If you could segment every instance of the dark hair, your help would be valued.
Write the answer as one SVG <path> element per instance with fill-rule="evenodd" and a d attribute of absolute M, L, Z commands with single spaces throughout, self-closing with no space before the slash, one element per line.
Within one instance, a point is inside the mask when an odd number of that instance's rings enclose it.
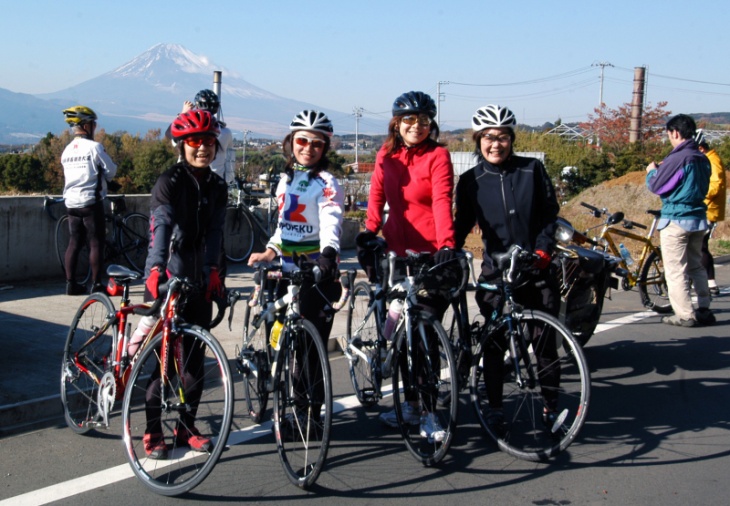
<path fill-rule="evenodd" d="M 331 145 L 331 141 L 330 137 L 318 131 L 302 130 L 297 131 L 291 132 L 286 136 L 282 142 L 283 154 L 286 160 L 285 171 L 291 181 L 293 166 L 296 161 L 293 152 L 293 143 L 294 135 L 301 131 L 307 131 L 316 134 L 323 139 L 325 143 L 320 160 L 311 168 L 309 174 L 310 178 L 322 171 L 327 169 L 329 165 L 329 161 L 327 155 Z"/>
<path fill-rule="evenodd" d="M 388 133 L 383 145 L 388 155 L 394 154 L 404 143 L 399 132 L 399 126 L 402 116 L 395 116 L 391 118 L 388 127 Z M 432 121 L 430 125 L 430 132 L 428 137 L 423 142 L 431 146 L 444 146 L 444 144 L 437 141 L 440 134 L 440 130 L 436 122 Z"/>
<path fill-rule="evenodd" d="M 678 132 L 681 138 L 685 140 L 692 139 L 696 136 L 696 124 L 693 118 L 685 114 L 678 114 L 670 119 L 666 124 L 666 131 L 674 131 Z"/>
<path fill-rule="evenodd" d="M 705 150 L 710 150 L 709 144 L 708 144 L 706 140 L 704 140 L 699 143 L 698 144 L 699 147 Z"/>
<path fill-rule="evenodd" d="M 472 135 L 472 138 L 475 143 L 474 153 L 477 157 L 480 160 L 484 159 L 481 149 L 480 145 L 482 137 L 486 134 L 486 130 L 488 130 L 491 128 L 487 128 L 482 130 L 474 132 Z M 510 136 L 511 140 L 510 151 L 511 156 L 514 152 L 514 142 L 516 137 L 515 132 L 513 128 L 505 127 L 494 127 L 501 130 L 505 130 Z"/>

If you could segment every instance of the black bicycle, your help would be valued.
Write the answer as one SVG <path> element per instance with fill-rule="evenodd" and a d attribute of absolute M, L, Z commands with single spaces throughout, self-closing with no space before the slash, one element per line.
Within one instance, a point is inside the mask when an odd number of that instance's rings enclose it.
<path fill-rule="evenodd" d="M 307 488 L 314 484 L 324 466 L 329 446 L 333 405 L 330 367 L 325 345 L 316 327 L 299 313 L 299 300 L 302 283 L 314 283 L 314 290 L 319 277 L 319 268 L 283 273 L 281 266 L 261 263 L 257 265 L 256 287 L 245 306 L 242 348 L 236 350 L 237 366 L 243 377 L 248 412 L 254 422 L 259 423 L 266 412 L 269 396 L 273 394 L 273 411 L 274 431 L 281 462 L 289 481 L 301 488 Z M 285 295 L 277 297 L 281 281 L 287 282 Z M 332 314 L 344 303 L 342 299 L 331 308 Z"/>
<path fill-rule="evenodd" d="M 276 230 L 278 223 L 278 208 L 275 196 L 270 192 L 253 192 L 250 185 L 245 183 L 242 179 L 237 177 L 232 185 L 232 190 L 229 196 L 229 202 L 226 213 L 226 218 L 224 230 L 224 240 L 227 259 L 235 263 L 243 262 L 247 259 L 253 250 L 256 235 L 264 246 Z M 267 206 L 259 208 L 261 201 L 265 201 Z M 263 210 L 263 216 L 258 213 L 259 209 Z"/>
<path fill-rule="evenodd" d="M 149 238 L 149 217 L 137 212 L 126 213 L 126 203 L 124 195 L 108 195 L 109 210 L 105 212 L 105 222 L 109 225 L 103 249 L 103 261 L 104 265 L 111 263 L 121 256 L 125 258 L 128 266 L 137 272 L 143 273 L 148 252 Z M 65 254 L 68 247 L 70 236 L 68 220 L 68 215 L 64 214 L 57 221 L 55 229 L 55 245 L 58 261 L 65 275 Z M 91 276 L 91 267 L 89 263 L 89 255 L 88 242 L 85 242 L 79 253 L 77 263 L 77 282 L 81 284 L 87 284 Z M 53 198 L 46 196 L 44 202 L 44 208 L 50 217 L 56 220 L 52 207 L 65 201 L 62 197 Z"/>
<path fill-rule="evenodd" d="M 376 257 L 387 261 L 379 263 L 380 273 L 374 287 L 365 281 L 355 283 L 348 308 L 346 341 L 343 350 L 349 362 L 350 376 L 355 393 L 362 406 L 369 407 L 377 404 L 383 396 L 383 379 L 392 378 L 392 389 L 396 418 L 405 443 L 411 454 L 425 465 L 432 465 L 444 458 L 453 439 L 456 426 L 457 404 L 456 363 L 446 333 L 437 318 L 420 306 L 417 299 L 421 293 L 429 290 L 428 283 L 435 271 L 430 255 L 408 252 L 408 257 L 398 258 L 392 252 L 385 258 L 385 242 L 378 238 L 368 247 Z M 417 399 L 417 411 L 428 425 L 412 425 L 405 422 L 401 404 L 407 397 Z M 401 306 L 400 316 L 391 337 L 383 333 L 388 311 L 386 304 L 390 307 Z M 399 365 L 402 360 L 406 365 L 403 371 Z M 430 433 L 424 427 L 432 428 Z"/>
<path fill-rule="evenodd" d="M 535 258 L 533 253 L 514 245 L 506 252 L 493 255 L 494 263 L 502 273 L 502 282 L 497 284 L 473 283 L 461 292 L 452 305 L 452 316 L 444 321 L 452 345 L 456 351 L 459 385 L 464 388 L 466 364 L 470 364 L 469 381 L 470 397 L 481 425 L 502 451 L 521 459 L 539 461 L 547 459 L 566 449 L 574 440 L 585 422 L 590 398 L 590 372 L 582 349 L 570 331 L 556 318 L 544 312 L 525 308 L 513 299 L 513 289 L 529 281 L 528 273 L 533 269 Z M 466 293 L 477 288 L 499 292 L 503 300 L 501 313 L 487 320 L 479 318 L 469 322 Z"/>

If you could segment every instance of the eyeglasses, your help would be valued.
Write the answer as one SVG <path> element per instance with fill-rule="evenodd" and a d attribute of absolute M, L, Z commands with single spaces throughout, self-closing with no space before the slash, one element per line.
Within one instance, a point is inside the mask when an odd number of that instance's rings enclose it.
<path fill-rule="evenodd" d="M 193 148 L 200 148 L 201 144 L 209 147 L 215 145 L 217 139 L 214 137 L 206 136 L 204 137 L 192 137 L 184 139 L 185 144 Z"/>
<path fill-rule="evenodd" d="M 418 115 L 407 115 L 402 117 L 401 120 L 404 123 L 411 126 L 417 123 L 423 126 L 427 126 L 432 123 L 432 119 L 428 115 L 424 114 Z"/>
<path fill-rule="evenodd" d="M 492 143 L 499 143 L 504 145 L 509 143 L 511 140 L 511 136 L 507 134 L 504 134 L 496 136 L 489 134 L 484 134 L 481 139 L 486 141 L 491 144 Z"/>
<path fill-rule="evenodd" d="M 295 137 L 294 142 L 299 146 L 304 147 L 310 145 L 315 149 L 323 149 L 325 146 L 325 141 L 320 139 L 301 136 L 302 137 Z"/>

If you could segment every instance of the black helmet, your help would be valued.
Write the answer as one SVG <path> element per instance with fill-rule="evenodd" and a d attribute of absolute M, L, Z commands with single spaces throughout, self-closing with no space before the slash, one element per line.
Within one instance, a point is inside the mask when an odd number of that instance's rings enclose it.
<path fill-rule="evenodd" d="M 217 114 L 220 106 L 220 101 L 216 93 L 208 89 L 204 89 L 197 94 L 194 99 L 196 108 L 209 111 L 212 114 Z"/>
<path fill-rule="evenodd" d="M 426 93 L 418 91 L 410 91 L 399 96 L 394 102 L 392 112 L 393 116 L 402 116 L 410 114 L 427 114 L 431 119 L 435 118 L 437 111 L 436 105 L 433 99 Z"/>

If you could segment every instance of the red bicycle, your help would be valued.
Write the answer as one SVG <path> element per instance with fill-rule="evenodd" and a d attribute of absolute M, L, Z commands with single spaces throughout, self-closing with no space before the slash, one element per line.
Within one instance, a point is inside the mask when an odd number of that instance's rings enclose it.
<path fill-rule="evenodd" d="M 122 419 L 125 453 L 136 476 L 149 488 L 159 494 L 171 496 L 187 492 L 202 482 L 216 464 L 227 442 L 233 410 L 233 389 L 227 357 L 219 342 L 203 327 L 185 323 L 179 315 L 187 297 L 199 288 L 188 280 L 173 277 L 167 284 L 165 293 L 153 305 L 131 304 L 129 297 L 131 282 L 142 277 L 139 273 L 118 265 L 111 265 L 107 270 L 110 281 L 107 291 L 114 296 L 121 295 L 120 308 L 116 309 L 107 293 L 94 293 L 85 299 L 74 317 L 64 349 L 61 376 L 61 396 L 66 421 L 70 428 L 81 435 L 95 429 L 108 429 L 116 401 L 123 398 Z M 170 449 L 167 460 L 153 460 L 146 455 L 143 441 L 148 422 L 162 427 L 163 439 Z M 134 355 L 130 356 L 127 350 L 132 328 L 129 315 L 160 316 Z M 183 431 L 195 431 L 212 442 L 206 451 L 196 452 L 176 441 L 176 433 Z M 148 412 L 156 413 L 154 420 L 148 420 Z M 152 381 L 161 386 L 151 387 Z"/>

